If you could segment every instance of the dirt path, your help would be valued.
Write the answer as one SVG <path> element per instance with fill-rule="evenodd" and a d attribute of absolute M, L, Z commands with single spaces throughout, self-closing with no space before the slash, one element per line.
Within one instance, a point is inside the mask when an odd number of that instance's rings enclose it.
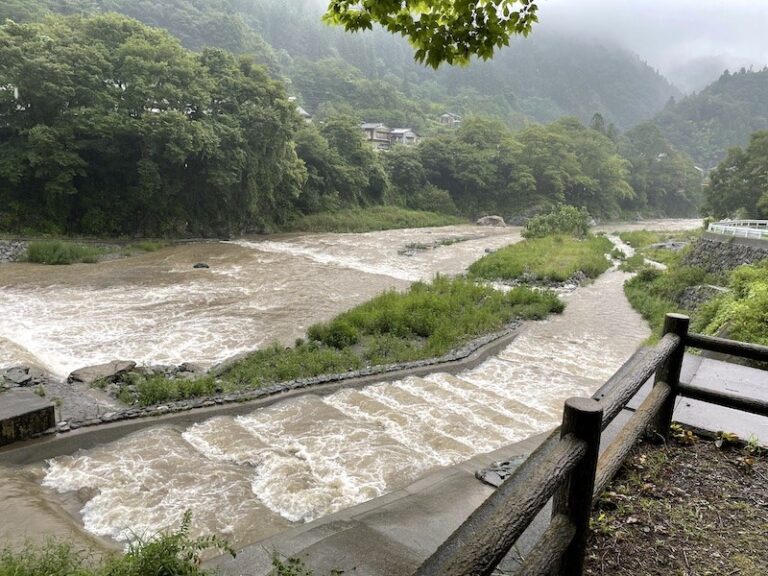
<path fill-rule="evenodd" d="M 726 447 L 718 449 L 713 441 L 696 438 L 681 432 L 682 440 L 697 441 L 693 444 L 673 442 L 666 446 L 643 444 L 637 447 L 593 511 L 591 536 L 585 574 L 619 576 L 763 576 L 768 575 L 768 456 L 748 448 Z"/>

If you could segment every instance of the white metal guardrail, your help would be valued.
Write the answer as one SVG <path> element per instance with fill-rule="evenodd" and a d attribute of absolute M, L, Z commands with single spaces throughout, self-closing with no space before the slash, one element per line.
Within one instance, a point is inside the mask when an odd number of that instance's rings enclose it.
<path fill-rule="evenodd" d="M 768 239 L 768 220 L 726 220 L 709 224 L 708 231 L 710 232 L 737 237 L 747 238 Z"/>

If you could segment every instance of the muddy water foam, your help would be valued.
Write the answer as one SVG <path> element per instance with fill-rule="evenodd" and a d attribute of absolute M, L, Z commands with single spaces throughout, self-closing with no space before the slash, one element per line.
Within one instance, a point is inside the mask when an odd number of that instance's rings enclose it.
<path fill-rule="evenodd" d="M 193 508 L 196 530 L 222 533 L 240 544 L 278 531 L 291 523 L 308 521 L 395 490 L 436 467 L 453 464 L 556 426 L 565 397 L 591 394 L 633 352 L 649 331 L 623 298 L 622 284 L 627 275 L 612 270 L 594 283 L 571 294 L 565 314 L 532 324 L 505 350 L 476 368 L 454 376 L 440 373 L 345 390 L 323 397 L 310 394 L 282 402 L 241 417 L 218 417 L 179 432 L 161 429 L 143 432 L 114 445 L 51 461 L 44 484 L 62 492 L 93 488 L 99 492 L 82 507 L 86 529 L 121 540 L 129 529 L 155 529 L 173 525 L 186 508 Z"/>
<path fill-rule="evenodd" d="M 238 546 L 278 532 L 293 523 L 310 520 L 396 489 L 436 467 L 449 465 L 557 425 L 564 397 L 591 393 L 629 356 L 649 331 L 622 296 L 623 274 L 614 270 L 568 296 L 565 314 L 531 325 L 503 353 L 460 375 L 436 374 L 338 392 L 323 398 L 308 394 L 238 418 L 217 417 L 184 430 L 153 428 L 109 445 L 54 460 L 44 469 L 44 499 L 74 504 L 88 532 L 124 540 L 130 532 L 144 533 L 175 525 L 188 507 L 194 511 L 195 532 L 219 532 Z M 299 335 L 312 319 L 326 317 L 389 286 L 405 286 L 408 279 L 427 278 L 436 272 L 457 273 L 486 250 L 519 239 L 517 231 L 503 232 L 406 257 L 395 254 L 404 245 L 453 235 L 464 236 L 473 229 L 458 228 L 433 232 L 401 231 L 368 235 L 324 235 L 274 239 L 255 247 L 248 243 L 184 246 L 126 262 L 56 271 L 55 277 L 43 277 L 37 268 L 22 265 L 12 281 L 2 276 L 0 296 L 22 313 L 30 309 L 59 326 L 53 332 L 30 321 L 17 350 L 35 350 L 44 365 L 58 353 L 62 369 L 105 354 L 159 361 L 209 359 L 274 338 L 289 339 Z M 77 308 L 104 294 L 109 302 L 92 323 L 61 308 L 62 317 L 43 315 L 44 307 L 34 301 L 53 301 L 57 295 Z M 104 353 L 93 325 L 111 329 L 104 317 L 110 312 L 123 332 Z M 182 331 L 193 329 L 197 320 L 202 336 L 187 349 Z M 208 260 L 213 269 L 200 275 L 189 267 L 193 261 Z M 7 323 L 0 331 L 13 339 L 16 333 Z M 317 253 L 318 237 L 327 244 Z M 30 490 L 33 503 L 43 499 Z M 32 295 L 26 300 L 18 295 L 25 290 Z M 180 347 L 163 346 L 164 339 Z"/>

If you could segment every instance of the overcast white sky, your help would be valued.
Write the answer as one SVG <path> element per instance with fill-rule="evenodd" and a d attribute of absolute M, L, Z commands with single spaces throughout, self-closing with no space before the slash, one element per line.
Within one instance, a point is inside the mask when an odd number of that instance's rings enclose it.
<path fill-rule="evenodd" d="M 742 66 L 760 69 L 768 64 L 768 0 L 539 0 L 540 9 L 538 26 L 540 30 L 567 31 L 600 39 L 613 39 L 638 54 L 650 64 L 678 83 L 694 68 L 699 67 L 736 69 Z"/>

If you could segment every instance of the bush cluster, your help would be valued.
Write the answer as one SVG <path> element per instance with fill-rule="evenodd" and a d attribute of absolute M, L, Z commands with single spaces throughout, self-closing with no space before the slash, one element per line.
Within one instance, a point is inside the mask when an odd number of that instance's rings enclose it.
<path fill-rule="evenodd" d="M 23 258 L 26 262 L 56 265 L 63 265 L 77 263 L 81 262 L 86 263 L 96 263 L 102 255 L 108 252 L 107 248 L 96 246 L 90 246 L 56 240 L 51 241 L 38 241 L 30 243 Z"/>
<path fill-rule="evenodd" d="M 549 213 L 536 216 L 528 220 L 522 234 L 524 238 L 541 238 L 554 235 L 566 235 L 584 239 L 589 230 L 591 218 L 586 208 L 577 208 L 573 206 L 560 205 Z"/>

